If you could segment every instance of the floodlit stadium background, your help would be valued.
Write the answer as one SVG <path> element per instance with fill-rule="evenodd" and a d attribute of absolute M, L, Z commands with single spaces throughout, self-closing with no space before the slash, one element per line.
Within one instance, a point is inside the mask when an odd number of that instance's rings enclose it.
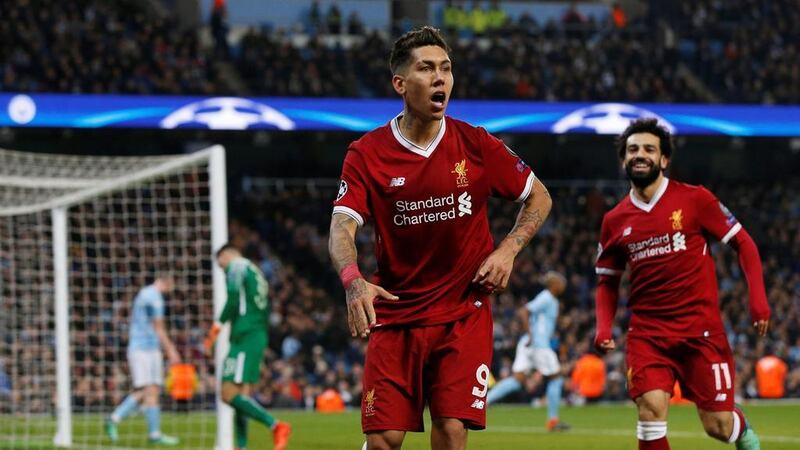
<path fill-rule="evenodd" d="M 448 114 L 488 128 L 522 156 L 551 190 L 555 208 L 543 230 L 517 260 L 509 291 L 495 297 L 495 377 L 508 376 L 517 338 L 523 330 L 514 310 L 542 289 L 536 276 L 549 268 L 565 273 L 571 283 L 563 301 L 556 345 L 563 366 L 570 368 L 589 348 L 593 330 L 594 257 L 601 217 L 626 191 L 611 142 L 631 118 L 656 115 L 675 131 L 679 145 L 669 176 L 710 187 L 752 234 L 761 251 L 773 321 L 767 340 L 756 340 L 749 322 L 745 284 L 733 251 L 714 246 L 725 328 L 736 357 L 736 390 L 742 401 L 759 398 L 754 363 L 771 352 L 788 364 L 784 398 L 800 398 L 800 137 L 800 9 L 794 1 L 628 0 L 614 10 L 611 2 L 516 1 L 474 2 L 359 0 L 245 0 L 222 2 L 199 0 L 98 1 L 12 0 L 4 3 L 0 25 L 0 147 L 31 152 L 123 156 L 187 153 L 219 143 L 226 147 L 230 236 L 263 270 L 270 281 L 273 319 L 266 365 L 256 398 L 269 408 L 314 409 L 316 396 L 331 386 L 356 410 L 360 402 L 364 343 L 348 338 L 342 289 L 327 256 L 327 229 L 344 151 L 350 141 L 393 117 L 403 106 L 389 86 L 388 53 L 394 38 L 417 24 L 433 24 L 445 30 L 453 51 L 455 86 Z M 108 413 L 126 390 L 124 340 L 97 350 L 89 336 L 74 337 L 73 403 L 97 414 Z M 47 396 L 25 403 L 25 386 L 52 389 L 34 380 L 9 346 L 0 347 L 0 415 L 52 413 L 54 398 Z M 127 298 L 93 298 L 98 328 L 112 333 L 125 318 Z M 609 379 L 603 401 L 625 401 L 622 351 L 605 357 Z M 512 225 L 516 206 L 497 202 L 489 213 L 495 237 L 503 237 Z M 207 322 L 190 320 L 180 342 L 181 353 L 197 356 Z M 358 235 L 362 272 L 374 266 L 369 225 Z M 203 364 L 200 376 L 212 397 L 213 369 Z M 537 390 L 508 400 L 526 404 L 542 395 Z M 22 332 L 11 326 L 0 328 L 0 340 Z M 355 442 L 360 438 L 355 415 L 348 426 Z M 620 309 L 617 332 L 624 330 L 625 312 Z M 797 436 L 797 430 L 787 429 L 775 435 Z M 97 358 L 114 363 L 91 367 Z M 184 294 L 173 298 L 197 301 Z"/>

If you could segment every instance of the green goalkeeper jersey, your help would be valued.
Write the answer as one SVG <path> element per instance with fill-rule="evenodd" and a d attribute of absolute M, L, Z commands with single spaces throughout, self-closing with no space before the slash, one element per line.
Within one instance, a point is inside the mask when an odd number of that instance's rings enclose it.
<path fill-rule="evenodd" d="M 225 271 L 227 280 L 227 301 L 219 319 L 221 323 L 231 322 L 231 340 L 235 340 L 248 333 L 256 331 L 267 332 L 269 319 L 268 296 L 268 284 L 261 272 L 252 262 L 245 258 L 237 258 L 229 263 Z"/>

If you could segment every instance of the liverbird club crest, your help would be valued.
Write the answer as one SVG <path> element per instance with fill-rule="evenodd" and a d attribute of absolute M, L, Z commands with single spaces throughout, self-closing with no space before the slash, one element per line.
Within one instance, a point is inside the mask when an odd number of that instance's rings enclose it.
<path fill-rule="evenodd" d="M 456 182 L 458 188 L 467 187 L 469 182 L 467 175 L 466 161 L 467 160 L 463 159 L 459 162 L 455 163 L 454 170 L 450 172 L 457 175 Z"/>
<path fill-rule="evenodd" d="M 682 209 L 679 209 L 672 212 L 670 219 L 672 223 L 672 226 L 673 230 L 680 230 L 682 229 L 682 225 L 683 215 Z"/>

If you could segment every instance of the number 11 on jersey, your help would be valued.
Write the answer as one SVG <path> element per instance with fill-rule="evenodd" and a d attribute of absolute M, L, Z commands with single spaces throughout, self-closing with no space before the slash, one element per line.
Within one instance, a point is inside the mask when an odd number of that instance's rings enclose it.
<path fill-rule="evenodd" d="M 712 365 L 712 371 L 714 372 L 715 382 L 715 387 L 717 391 L 722 390 L 722 379 L 724 376 L 725 384 L 725 389 L 731 389 L 732 385 L 732 382 L 728 363 L 716 363 Z"/>

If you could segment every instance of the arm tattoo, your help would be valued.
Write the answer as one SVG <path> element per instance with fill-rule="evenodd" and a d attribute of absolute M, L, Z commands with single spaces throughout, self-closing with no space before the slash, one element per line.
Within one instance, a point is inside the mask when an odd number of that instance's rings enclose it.
<path fill-rule="evenodd" d="M 507 239 L 512 239 L 519 251 L 526 246 L 535 233 L 539 230 L 544 221 L 541 211 L 537 209 L 528 212 L 526 207 L 523 207 L 518 216 L 515 226 L 509 234 Z"/>
<path fill-rule="evenodd" d="M 531 239 L 541 227 L 550 211 L 552 201 L 548 191 L 544 188 L 541 196 L 536 196 L 532 191 L 519 213 L 515 224 L 511 231 L 504 240 L 510 242 L 513 246 L 515 251 L 518 252 L 527 245 Z"/>
<path fill-rule="evenodd" d="M 353 230 L 356 224 L 355 220 L 343 214 L 334 214 L 332 217 L 328 247 L 330 256 L 333 263 L 334 270 L 338 273 L 346 266 L 357 262 L 357 252 Z"/>

